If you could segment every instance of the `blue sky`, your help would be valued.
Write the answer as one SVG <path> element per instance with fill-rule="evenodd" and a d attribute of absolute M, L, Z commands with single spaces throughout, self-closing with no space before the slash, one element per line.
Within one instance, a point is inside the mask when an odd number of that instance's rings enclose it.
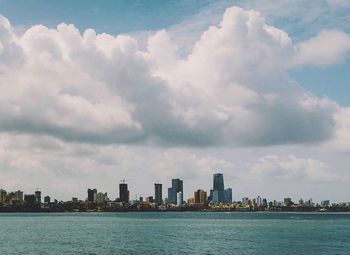
<path fill-rule="evenodd" d="M 194 14 L 213 1 L 142 1 L 138 0 L 124 1 L 94 1 L 88 0 L 83 2 L 75 1 L 31 1 L 16 1 L 1 1 L 1 8 L 2 14 L 9 17 L 15 25 L 22 25 L 26 26 L 40 23 L 52 27 L 62 22 L 75 24 L 80 29 L 94 28 L 99 32 L 105 32 L 114 34 L 125 33 L 132 31 L 143 30 L 154 30 L 168 27 L 179 22 L 188 15 Z"/>
<path fill-rule="evenodd" d="M 321 8 L 324 4 L 318 7 L 312 4 L 301 5 L 291 9 L 291 13 L 284 16 L 278 13 L 272 8 L 268 8 L 257 1 L 215 1 L 211 0 L 197 1 L 184 0 L 174 1 L 162 1 L 158 0 L 146 1 L 139 0 L 123 1 L 97 1 L 89 0 L 82 2 L 76 1 L 16 0 L 0 0 L 0 14 L 5 16 L 20 30 L 36 24 L 42 24 L 49 27 L 53 27 L 63 22 L 73 24 L 82 31 L 88 28 L 93 28 L 99 33 L 119 34 L 147 30 L 157 30 L 173 26 L 199 13 L 212 9 L 211 15 L 221 15 L 226 7 L 235 4 L 245 7 L 260 8 L 264 11 L 267 19 L 273 25 L 287 31 L 293 40 L 297 41 L 314 35 L 322 29 L 339 29 L 346 32 L 350 32 L 350 26 L 346 25 L 348 21 L 349 6 L 334 10 L 330 8 L 326 10 Z M 306 67 L 291 71 L 290 75 L 304 87 L 319 96 L 324 96 L 334 99 L 340 104 L 346 106 L 350 105 L 350 59 L 334 66 L 322 67 Z M 306 19 L 307 13 L 305 8 L 316 9 L 315 13 L 310 10 L 311 15 L 317 15 L 310 19 Z M 294 16 L 300 7 L 299 17 Z"/>

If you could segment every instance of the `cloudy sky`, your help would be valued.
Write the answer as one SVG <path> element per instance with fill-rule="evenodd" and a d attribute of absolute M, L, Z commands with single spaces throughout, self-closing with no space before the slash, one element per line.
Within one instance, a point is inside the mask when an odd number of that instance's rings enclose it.
<path fill-rule="evenodd" d="M 164 194 L 172 178 L 183 178 L 186 198 L 196 189 L 211 189 L 213 172 L 224 172 L 225 185 L 233 188 L 235 201 L 244 196 L 259 196 L 280 200 L 284 197 L 339 201 L 350 201 L 350 2 L 346 0 L 275 1 L 263 0 L 231 1 L 103 1 L 34 1 L 0 0 L 0 187 L 9 190 L 21 189 L 30 194 L 37 188 L 52 197 L 65 200 L 75 196 L 85 199 L 87 187 L 95 187 L 116 199 L 120 179 L 127 179 L 132 197 L 152 195 L 154 181 L 161 180 Z"/>

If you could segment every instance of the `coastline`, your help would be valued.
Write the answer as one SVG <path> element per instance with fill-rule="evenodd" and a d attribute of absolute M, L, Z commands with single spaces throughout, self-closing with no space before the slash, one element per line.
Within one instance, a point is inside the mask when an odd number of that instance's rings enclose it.
<path fill-rule="evenodd" d="M 30 209 L 15 210 L 11 209 L 7 210 L 3 210 L 3 208 L 0 209 L 0 214 L 23 213 L 81 213 L 186 213 L 190 212 L 193 213 L 226 213 L 249 214 L 307 214 L 350 214 L 350 210 L 328 210 L 324 211 L 316 210 L 302 210 L 298 211 L 292 210 L 248 210 L 244 211 L 236 210 L 128 210 L 124 209 L 116 210 L 61 210 L 49 209 L 51 210 L 43 209 L 34 209 L 30 210 Z"/>

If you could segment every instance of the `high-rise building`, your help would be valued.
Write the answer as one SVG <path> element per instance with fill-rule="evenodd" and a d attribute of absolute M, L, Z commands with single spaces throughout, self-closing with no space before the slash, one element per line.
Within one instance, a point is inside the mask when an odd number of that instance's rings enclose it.
<path fill-rule="evenodd" d="M 174 195 L 174 191 L 172 187 L 170 188 L 168 188 L 168 194 L 167 203 L 170 204 L 174 204 L 176 200 L 175 201 Z"/>
<path fill-rule="evenodd" d="M 33 194 L 25 194 L 24 197 L 24 201 L 27 205 L 32 206 L 36 204 L 37 204 L 36 201 L 36 196 Z"/>
<path fill-rule="evenodd" d="M 120 201 L 125 203 L 129 203 L 129 196 L 128 185 L 124 182 L 123 182 L 119 184 L 119 199 Z"/>
<path fill-rule="evenodd" d="M 262 206 L 263 202 L 262 204 L 262 197 L 258 196 L 256 199 L 256 203 L 258 207 Z"/>
<path fill-rule="evenodd" d="M 213 199 L 212 200 L 213 196 L 213 189 L 210 189 L 209 196 L 208 197 L 208 201 L 212 201 Z"/>
<path fill-rule="evenodd" d="M 168 188 L 168 203 L 171 204 L 177 204 L 177 194 L 178 192 L 182 192 L 183 195 L 183 180 L 177 179 L 172 179 L 172 187 L 170 188 Z"/>
<path fill-rule="evenodd" d="M 37 204 L 41 204 L 41 191 L 37 191 L 39 190 L 35 191 L 35 203 Z"/>
<path fill-rule="evenodd" d="M 97 189 L 92 189 L 88 188 L 88 202 L 96 203 L 97 191 Z"/>
<path fill-rule="evenodd" d="M 154 198 L 152 197 L 154 196 L 148 196 L 150 197 L 146 197 L 146 203 L 147 203 L 151 204 L 155 202 Z"/>
<path fill-rule="evenodd" d="M 1 196 L 1 200 L 0 204 L 2 203 L 6 203 L 11 205 L 18 204 L 22 204 L 23 202 L 23 192 L 19 191 L 6 193 L 6 191 L 2 190 L 0 196 Z M 22 198 L 21 196 L 22 193 Z"/>
<path fill-rule="evenodd" d="M 256 198 L 253 198 L 252 201 L 253 206 L 256 207 L 257 205 L 257 203 Z"/>
<path fill-rule="evenodd" d="M 50 196 L 45 196 L 44 199 L 44 203 L 50 204 L 51 200 Z"/>
<path fill-rule="evenodd" d="M 324 200 L 322 201 L 321 202 L 321 206 L 324 207 L 329 207 L 330 205 L 330 200 Z"/>
<path fill-rule="evenodd" d="M 219 198 L 219 191 L 217 190 L 213 190 L 212 193 L 212 200 L 211 200 L 213 204 L 218 204 L 220 203 Z"/>
<path fill-rule="evenodd" d="M 223 203 L 225 199 L 224 188 L 224 181 L 223 174 L 221 173 L 217 173 L 213 175 L 213 194 L 214 196 L 214 192 L 217 191 L 217 202 L 219 203 Z M 212 201 L 214 202 L 214 197 L 212 197 Z"/>
<path fill-rule="evenodd" d="M 14 194 L 14 197 L 17 203 L 23 204 L 24 200 L 23 191 L 18 190 L 18 192 L 17 190 Z"/>
<path fill-rule="evenodd" d="M 154 184 L 155 194 L 155 203 L 159 205 L 163 204 L 162 203 L 162 184 L 160 183 L 156 183 Z"/>
<path fill-rule="evenodd" d="M 1 189 L 0 190 L 0 204 L 4 204 L 6 200 L 6 198 L 7 192 L 5 190 Z"/>
<path fill-rule="evenodd" d="M 15 201 L 14 196 L 14 192 L 11 192 L 7 193 L 7 194 L 6 198 L 5 203 L 12 205 L 14 204 L 14 199 Z"/>
<path fill-rule="evenodd" d="M 306 206 L 313 207 L 314 204 L 312 198 L 311 198 L 305 202 Z"/>
<path fill-rule="evenodd" d="M 225 188 L 224 195 L 224 200 L 225 204 L 232 204 L 232 190 L 231 188 L 227 188 L 226 190 Z"/>
<path fill-rule="evenodd" d="M 288 197 L 289 198 L 284 198 L 284 206 L 289 207 L 293 204 L 292 199 Z"/>
<path fill-rule="evenodd" d="M 197 204 L 207 204 L 207 192 L 204 191 L 199 189 L 200 190 L 195 191 L 194 194 L 194 203 Z"/>
<path fill-rule="evenodd" d="M 268 204 L 267 199 L 265 198 L 263 198 L 263 204 L 262 205 L 266 207 Z"/>
<path fill-rule="evenodd" d="M 180 207 L 181 205 L 182 207 L 183 201 L 183 194 L 180 190 L 178 193 L 177 191 L 177 198 L 176 205 Z"/>

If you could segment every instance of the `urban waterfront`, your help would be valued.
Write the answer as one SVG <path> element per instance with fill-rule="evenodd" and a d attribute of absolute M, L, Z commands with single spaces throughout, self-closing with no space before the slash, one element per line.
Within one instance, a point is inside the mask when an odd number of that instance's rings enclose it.
<path fill-rule="evenodd" d="M 344 213 L 275 213 L 267 212 L 245 213 L 216 213 L 194 212 L 178 213 L 174 212 L 162 213 L 145 212 L 113 213 L 103 213 L 13 213 L 9 214 L 5 213 L 0 215 L 0 254 L 26 254 L 30 255 L 43 254 L 248 254 L 349 254 L 350 246 L 349 240 L 350 234 L 350 214 Z"/>
<path fill-rule="evenodd" d="M 258 195 L 256 198 L 243 197 L 241 201 L 232 201 L 232 188 L 225 189 L 224 181 L 224 177 L 222 173 L 215 173 L 213 176 L 213 188 L 210 190 L 209 197 L 207 192 L 201 189 L 194 191 L 193 196 L 184 201 L 184 181 L 178 178 L 171 180 L 171 186 L 168 190 L 168 197 L 163 199 L 162 184 L 158 182 L 154 184 L 154 196 L 147 196 L 145 200 L 142 196 L 131 201 L 128 185 L 123 178 L 119 184 L 119 197 L 113 200 L 109 198 L 107 193 L 98 192 L 96 188 L 87 190 L 87 199 L 81 200 L 74 196 L 71 201 L 60 201 L 56 200 L 52 201 L 50 196 L 45 196 L 42 202 L 42 191 L 36 190 L 34 194 L 25 194 L 20 190 L 13 192 L 8 192 L 4 189 L 0 189 L 0 212 L 106 212 L 129 212 L 142 211 L 146 212 L 155 211 L 173 211 L 177 212 L 184 211 L 224 211 L 228 212 L 235 211 L 241 212 L 260 211 L 307 212 L 350 212 L 350 202 L 332 203 L 328 200 L 324 200 L 320 203 L 314 203 L 312 198 L 304 201 L 301 197 L 298 202 L 294 202 L 290 197 L 285 197 L 283 201 L 274 200 L 270 201 Z"/>

